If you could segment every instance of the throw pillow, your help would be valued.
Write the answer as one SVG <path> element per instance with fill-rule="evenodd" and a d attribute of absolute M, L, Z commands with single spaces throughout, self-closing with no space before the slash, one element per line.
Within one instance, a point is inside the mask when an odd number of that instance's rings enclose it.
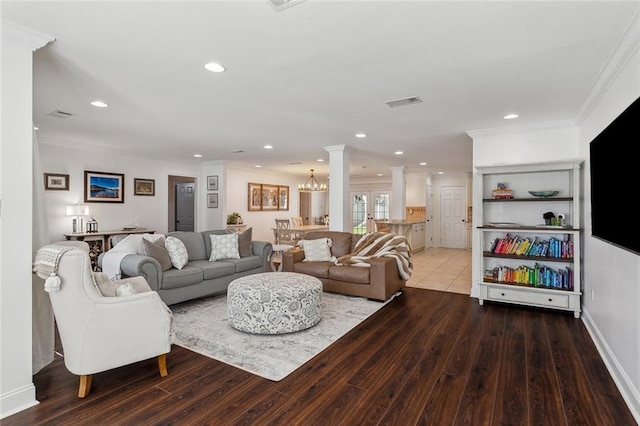
<path fill-rule="evenodd" d="M 172 265 L 177 269 L 181 270 L 188 262 L 188 254 L 185 246 L 183 242 L 179 239 L 175 237 L 170 236 L 166 238 L 165 245 L 170 257 Z"/>
<path fill-rule="evenodd" d="M 143 239 L 144 252 L 146 256 L 151 257 L 157 260 L 160 264 L 162 270 L 165 271 L 172 268 L 172 261 L 169 253 L 165 246 L 164 239 L 153 242 L 146 239 Z"/>
<path fill-rule="evenodd" d="M 332 246 L 332 240 L 329 238 L 319 238 L 321 239 L 309 240 L 300 240 L 297 244 L 303 248 L 305 257 L 303 261 L 335 261 L 335 257 L 331 253 L 330 247 Z"/>
<path fill-rule="evenodd" d="M 239 234 L 238 238 L 239 252 L 241 257 L 246 257 L 252 255 L 252 244 L 251 246 L 252 238 L 252 228 L 250 227 L 243 232 Z"/>
<path fill-rule="evenodd" d="M 238 235 L 240 234 L 234 232 L 230 234 L 216 235 L 210 235 L 211 243 L 211 254 L 209 260 L 214 261 L 222 259 L 239 259 L 240 257 L 238 247 Z"/>

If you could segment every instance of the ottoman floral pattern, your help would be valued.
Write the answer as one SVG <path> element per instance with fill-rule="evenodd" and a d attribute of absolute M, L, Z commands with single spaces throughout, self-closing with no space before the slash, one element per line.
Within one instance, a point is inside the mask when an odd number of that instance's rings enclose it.
<path fill-rule="evenodd" d="M 268 272 L 241 277 L 230 283 L 227 292 L 228 321 L 233 328 L 243 331 L 258 334 L 283 334 L 302 330 L 312 327 L 321 320 L 321 307 L 322 285 L 321 281 L 314 277 L 302 274 L 289 272 Z"/>

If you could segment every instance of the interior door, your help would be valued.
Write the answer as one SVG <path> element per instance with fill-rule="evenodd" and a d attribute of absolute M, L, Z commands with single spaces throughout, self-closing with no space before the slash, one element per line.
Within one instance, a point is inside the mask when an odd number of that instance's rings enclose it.
<path fill-rule="evenodd" d="M 351 206 L 350 213 L 350 219 L 351 227 L 348 231 L 358 234 L 362 234 L 375 231 L 376 228 L 375 223 L 376 220 L 388 220 L 390 207 L 391 196 L 391 192 L 387 191 L 358 191 L 350 193 Z"/>
<path fill-rule="evenodd" d="M 466 186 L 444 186 L 441 188 L 440 205 L 440 237 L 441 247 L 454 248 L 466 248 L 466 225 L 467 205 Z"/>
<path fill-rule="evenodd" d="M 194 231 L 194 203 L 195 183 L 176 183 L 175 197 L 176 201 L 175 205 L 176 207 L 176 220 L 175 227 L 176 231 Z"/>

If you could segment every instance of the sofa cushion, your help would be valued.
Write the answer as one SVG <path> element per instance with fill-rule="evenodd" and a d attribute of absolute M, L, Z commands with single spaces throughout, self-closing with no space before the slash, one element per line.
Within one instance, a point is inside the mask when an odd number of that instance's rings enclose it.
<path fill-rule="evenodd" d="M 240 257 L 244 258 L 253 255 L 252 250 L 252 228 L 250 227 L 239 234 L 238 238 L 238 242 Z"/>
<path fill-rule="evenodd" d="M 177 288 L 199 283 L 203 280 L 203 269 L 187 265 L 180 270 L 172 268 L 164 272 L 162 281 L 161 288 L 165 290 Z"/>
<path fill-rule="evenodd" d="M 332 240 L 331 252 L 333 256 L 339 257 L 351 253 L 353 245 L 352 242 L 352 234 L 348 232 L 332 231 L 314 231 L 306 234 L 304 238 L 306 240 L 310 240 L 322 238 L 328 238 Z"/>
<path fill-rule="evenodd" d="M 361 284 L 370 284 L 370 272 L 371 268 L 367 267 L 347 266 L 334 266 L 329 267 L 328 278 L 337 281 L 349 282 Z"/>
<path fill-rule="evenodd" d="M 227 229 L 218 229 L 220 230 L 215 230 L 203 231 L 197 235 L 201 235 L 205 246 L 205 256 L 201 259 L 196 260 L 205 260 L 210 258 L 211 252 L 211 240 L 210 235 L 221 235 L 230 234 L 234 232 Z"/>
<path fill-rule="evenodd" d="M 240 257 L 238 243 L 238 233 L 230 233 L 232 234 L 218 235 L 210 235 L 211 245 L 211 251 L 209 259 L 211 261 L 215 261 L 223 259 L 239 259 Z"/>
<path fill-rule="evenodd" d="M 172 266 L 180 270 L 187 264 L 188 260 L 188 254 L 184 243 L 179 239 L 168 235 L 165 242 L 165 246 L 168 252 Z"/>
<path fill-rule="evenodd" d="M 335 257 L 332 258 L 331 248 L 332 246 L 332 240 L 328 238 L 320 238 L 312 240 L 310 239 L 301 240 L 296 244 L 303 248 L 304 252 L 304 262 L 315 261 L 335 261 Z"/>
<path fill-rule="evenodd" d="M 195 261 L 189 263 L 189 267 L 190 266 L 196 267 L 202 270 L 203 276 L 205 280 L 218 278 L 227 276 L 232 275 L 236 272 L 236 268 L 234 264 L 230 262 L 226 261 L 218 261 L 214 262 L 208 261 Z"/>
<path fill-rule="evenodd" d="M 329 268 L 334 264 L 330 262 L 295 262 L 293 265 L 293 272 L 295 272 L 313 276 L 319 278 L 329 278 Z"/>
<path fill-rule="evenodd" d="M 173 232 L 167 235 L 180 239 L 184 244 L 187 251 L 189 261 L 202 260 L 208 260 L 207 252 L 204 239 L 202 233 L 196 232 L 183 232 L 179 231 L 177 232 Z"/>
<path fill-rule="evenodd" d="M 226 259 L 222 261 L 217 261 L 235 265 L 235 272 L 238 273 L 248 271 L 256 268 L 260 268 L 262 265 L 262 261 L 260 257 L 252 255 L 248 257 L 243 257 L 239 259 Z"/>
<path fill-rule="evenodd" d="M 165 245 L 164 237 L 163 239 L 152 242 L 143 238 L 143 243 L 145 255 L 156 259 L 159 263 L 163 271 L 165 271 L 173 267 L 172 260 L 168 251 Z"/>

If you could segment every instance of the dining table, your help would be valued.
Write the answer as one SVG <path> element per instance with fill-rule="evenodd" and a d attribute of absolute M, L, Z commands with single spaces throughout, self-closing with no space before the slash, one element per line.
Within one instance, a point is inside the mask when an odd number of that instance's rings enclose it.
<path fill-rule="evenodd" d="M 289 229 L 290 233 L 294 235 L 294 239 L 298 240 L 303 238 L 308 232 L 319 231 L 329 231 L 329 225 L 319 225 L 313 224 L 315 225 L 309 225 L 293 226 Z M 274 235 L 274 240 L 277 244 L 277 228 L 272 228 Z"/>

